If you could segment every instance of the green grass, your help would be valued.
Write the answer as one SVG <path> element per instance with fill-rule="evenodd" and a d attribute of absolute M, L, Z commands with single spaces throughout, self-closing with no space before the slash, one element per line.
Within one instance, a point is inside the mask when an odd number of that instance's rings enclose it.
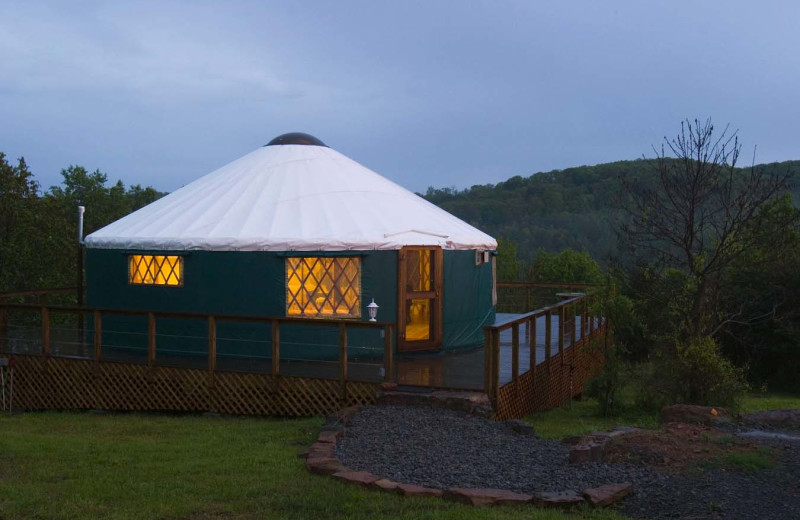
<path fill-rule="evenodd" d="M 760 471 L 773 468 L 776 464 L 774 452 L 769 447 L 760 446 L 757 451 L 747 452 L 731 453 L 705 461 L 700 464 L 700 469 L 717 468 L 724 468 L 730 470 L 741 471 L 749 474 L 753 474 Z"/>
<path fill-rule="evenodd" d="M 390 494 L 367 490 L 308 473 L 296 452 L 313 441 L 321 422 L 318 418 L 291 420 L 148 415 L 104 415 L 47 412 L 0 417 L 0 519 L 26 518 L 57 519 L 136 519 L 149 518 L 200 519 L 241 519 L 270 518 L 303 519 L 441 519 L 464 520 L 489 518 L 510 519 L 561 520 L 568 518 L 620 519 L 613 511 L 579 509 L 570 514 L 524 506 L 495 508 L 490 511 L 435 499 L 409 499 Z"/>
<path fill-rule="evenodd" d="M 558 439 L 572 435 L 579 435 L 607 430 L 619 426 L 633 426 L 642 428 L 655 429 L 659 427 L 658 412 L 645 410 L 631 406 L 623 407 L 621 412 L 612 417 L 604 417 L 598 414 L 599 407 L 595 398 L 572 402 L 571 408 L 566 406 L 527 417 L 526 421 L 534 425 L 537 434 L 543 437 Z M 746 414 L 766 410 L 800 408 L 800 396 L 781 394 L 749 394 L 743 398 L 741 412 Z M 629 397 L 627 402 L 633 401 Z"/>
<path fill-rule="evenodd" d="M 559 439 L 566 436 L 579 435 L 608 430 L 618 426 L 631 426 L 654 429 L 658 427 L 658 417 L 657 413 L 631 408 L 626 408 L 619 414 L 613 417 L 604 417 L 598 414 L 598 405 L 596 399 L 584 399 L 586 400 L 573 402 L 571 408 L 566 406 L 530 416 L 526 420 L 534 425 L 537 435 L 547 438 Z"/>
<path fill-rule="evenodd" d="M 742 403 L 741 409 L 741 413 L 746 414 L 762 411 L 784 409 L 796 409 L 800 408 L 800 396 L 796 395 L 785 394 L 753 393 L 745 397 Z"/>

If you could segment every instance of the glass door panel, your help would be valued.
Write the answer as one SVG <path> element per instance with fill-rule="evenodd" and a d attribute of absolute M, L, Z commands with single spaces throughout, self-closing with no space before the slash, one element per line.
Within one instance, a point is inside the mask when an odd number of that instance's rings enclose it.
<path fill-rule="evenodd" d="M 399 295 L 399 314 L 400 324 L 398 348 L 402 351 L 439 348 L 441 341 L 441 311 L 440 284 L 442 256 L 442 250 L 417 247 L 407 247 L 400 252 Z"/>

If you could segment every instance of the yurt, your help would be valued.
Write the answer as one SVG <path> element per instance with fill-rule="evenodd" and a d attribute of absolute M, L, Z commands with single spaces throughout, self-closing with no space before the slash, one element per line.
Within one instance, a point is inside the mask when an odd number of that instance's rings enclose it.
<path fill-rule="evenodd" d="M 429 202 L 332 149 L 308 134 L 294 133 L 279 136 L 266 145 L 198 179 L 86 237 L 86 302 L 91 307 L 169 312 L 237 314 L 258 316 L 368 320 L 368 304 L 378 304 L 378 321 L 396 323 L 394 344 L 398 355 L 422 352 L 434 353 L 474 347 L 483 343 L 483 326 L 494 322 L 494 239 Z M 218 331 L 217 357 L 224 360 L 269 358 L 269 324 L 228 323 Z M 336 331 L 299 324 L 281 332 L 281 356 L 290 359 L 337 359 Z M 206 325 L 202 321 L 176 320 L 159 321 L 159 351 L 178 359 L 205 352 Z M 146 352 L 146 322 L 137 317 L 111 316 L 103 320 L 105 351 Z M 358 358 L 380 349 L 380 341 L 366 332 L 349 337 L 349 355 Z"/>

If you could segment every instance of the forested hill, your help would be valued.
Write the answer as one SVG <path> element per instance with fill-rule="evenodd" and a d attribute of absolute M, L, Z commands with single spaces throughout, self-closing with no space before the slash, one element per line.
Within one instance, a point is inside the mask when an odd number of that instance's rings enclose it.
<path fill-rule="evenodd" d="M 520 258 L 526 260 L 534 256 L 538 248 L 554 253 L 569 247 L 578 250 L 585 249 L 601 263 L 616 251 L 616 237 L 612 222 L 612 209 L 615 197 L 620 193 L 622 177 L 646 182 L 655 175 L 655 160 L 640 159 L 571 168 L 533 174 L 528 177 L 516 176 L 495 185 L 477 185 L 465 190 L 429 188 L 423 197 L 495 237 L 511 240 L 517 244 Z M 791 172 L 794 180 L 792 188 L 795 204 L 800 200 L 800 161 L 787 161 L 756 166 L 766 171 Z"/>

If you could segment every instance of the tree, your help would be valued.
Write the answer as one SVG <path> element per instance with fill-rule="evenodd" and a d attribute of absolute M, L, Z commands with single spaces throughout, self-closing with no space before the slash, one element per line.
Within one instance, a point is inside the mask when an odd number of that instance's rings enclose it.
<path fill-rule="evenodd" d="M 517 281 L 519 278 L 520 266 L 517 254 L 517 247 L 516 243 L 502 238 L 498 238 L 497 257 L 497 279 L 501 282 L 506 282 Z"/>
<path fill-rule="evenodd" d="M 715 334 L 729 318 L 719 305 L 724 271 L 757 243 L 777 243 L 790 221 L 764 218 L 764 209 L 788 188 L 789 173 L 766 172 L 753 166 L 744 170 L 736 167 L 742 149 L 736 132 L 729 133 L 727 126 L 718 136 L 710 120 L 682 121 L 680 133 L 673 139 L 665 138 L 658 155 L 652 183 L 623 181 L 623 195 L 620 207 L 623 220 L 619 235 L 622 247 L 631 253 L 631 258 L 649 263 L 654 277 L 682 277 L 680 298 L 659 302 L 672 309 L 677 319 L 675 326 L 678 337 L 685 343 Z M 657 294 L 645 294 L 646 298 L 660 298 Z"/>

